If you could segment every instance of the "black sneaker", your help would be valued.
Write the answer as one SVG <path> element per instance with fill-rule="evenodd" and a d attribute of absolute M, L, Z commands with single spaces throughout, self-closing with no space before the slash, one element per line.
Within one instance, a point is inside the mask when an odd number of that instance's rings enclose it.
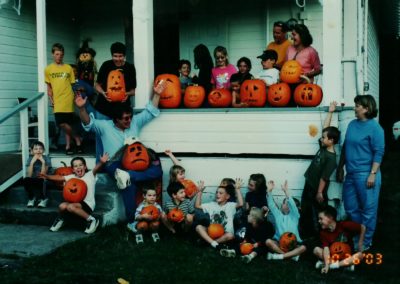
<path fill-rule="evenodd" d="M 88 234 L 91 234 L 95 232 L 99 224 L 99 220 L 95 219 L 93 219 L 89 221 L 88 220 L 86 228 L 84 232 Z"/>
<path fill-rule="evenodd" d="M 74 154 L 74 150 L 73 152 L 72 148 L 68 148 L 65 150 L 65 154 L 68 155 L 73 155 Z"/>
<path fill-rule="evenodd" d="M 76 151 L 78 154 L 82 154 L 84 152 L 83 149 L 82 145 L 78 145 L 80 146 L 76 146 Z"/>

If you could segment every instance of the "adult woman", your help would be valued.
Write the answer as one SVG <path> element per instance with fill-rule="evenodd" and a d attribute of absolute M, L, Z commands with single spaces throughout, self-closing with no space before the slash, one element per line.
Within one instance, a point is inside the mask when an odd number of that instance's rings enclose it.
<path fill-rule="evenodd" d="M 286 55 L 286 60 L 295 60 L 299 62 L 303 70 L 303 74 L 309 78 L 310 78 L 312 82 L 314 77 L 322 72 L 322 68 L 318 54 L 316 50 L 311 46 L 313 39 L 308 29 L 305 25 L 301 24 L 297 24 L 293 27 L 292 34 L 293 44 L 288 47 Z"/>
<path fill-rule="evenodd" d="M 343 164 L 346 164 L 346 177 L 344 182 L 343 195 L 344 207 L 351 220 L 366 226 L 366 232 L 364 240 L 364 249 L 368 249 L 372 245 L 372 240 L 376 225 L 379 194 L 381 183 L 381 174 L 379 170 L 384 152 L 384 132 L 382 128 L 374 118 L 376 117 L 378 112 L 375 100 L 371 95 L 364 95 L 362 96 L 356 96 L 354 100 L 355 104 L 355 113 L 356 119 L 349 123 L 346 134 L 341 159 L 337 172 L 339 181 L 343 181 Z"/>
<path fill-rule="evenodd" d="M 194 63 L 195 63 L 194 67 L 195 69 L 199 69 L 199 72 L 198 77 L 194 77 L 193 79 L 193 83 L 200 84 L 198 85 L 203 86 L 207 95 L 211 90 L 211 71 L 213 67 L 213 63 L 211 55 L 207 47 L 203 44 L 200 44 L 195 47 L 193 51 L 194 53 Z"/>

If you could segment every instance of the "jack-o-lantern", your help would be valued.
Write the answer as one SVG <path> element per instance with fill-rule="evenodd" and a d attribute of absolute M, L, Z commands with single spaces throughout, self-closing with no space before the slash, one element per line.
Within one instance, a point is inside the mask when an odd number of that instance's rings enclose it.
<path fill-rule="evenodd" d="M 290 101 L 291 95 L 291 91 L 289 85 L 286 83 L 277 83 L 279 84 L 274 84 L 270 86 L 269 86 L 267 98 L 268 99 L 268 103 L 272 106 L 278 107 L 282 107 L 287 106 Z"/>
<path fill-rule="evenodd" d="M 219 107 L 221 108 L 228 107 L 231 105 L 232 101 L 232 96 L 231 92 L 225 89 L 216 89 L 212 91 L 211 91 L 208 96 L 208 103 L 209 103 L 211 107 Z"/>
<path fill-rule="evenodd" d="M 299 62 L 295 60 L 289 60 L 284 63 L 280 72 L 280 80 L 287 83 L 299 83 L 301 79 L 302 72 L 302 68 Z"/>
<path fill-rule="evenodd" d="M 293 250 L 297 245 L 297 240 L 296 235 L 290 232 L 286 232 L 280 237 L 279 244 L 279 245 L 282 251 L 287 252 Z"/>
<path fill-rule="evenodd" d="M 65 176 L 73 174 L 73 170 L 72 167 L 68 167 L 65 162 L 61 161 L 61 162 L 63 165 L 63 167 L 60 167 L 55 170 L 54 174 L 57 175 Z M 59 187 L 63 187 L 64 183 L 63 181 L 58 181 L 54 183 Z"/>
<path fill-rule="evenodd" d="M 334 243 L 330 245 L 330 255 L 333 260 L 341 260 L 351 256 L 351 249 L 350 245 L 344 242 L 334 242 Z"/>
<path fill-rule="evenodd" d="M 184 106 L 188 108 L 198 108 L 203 104 L 205 97 L 205 91 L 203 87 L 198 85 L 194 85 L 192 86 L 188 86 L 185 91 L 184 98 Z"/>
<path fill-rule="evenodd" d="M 184 219 L 184 215 L 183 211 L 178 208 L 174 208 L 170 210 L 167 215 L 168 220 L 169 220 L 173 222 L 178 223 L 182 222 Z"/>
<path fill-rule="evenodd" d="M 141 221 L 137 223 L 136 228 L 139 232 L 144 232 L 148 230 L 149 226 L 148 222 L 146 221 Z"/>
<path fill-rule="evenodd" d="M 126 147 L 122 160 L 122 165 L 124 169 L 137 171 L 141 171 L 145 170 L 149 167 L 150 163 L 150 158 L 147 150 L 145 146 L 140 142 L 136 141 Z"/>
<path fill-rule="evenodd" d="M 159 217 L 159 211 L 156 206 L 152 205 L 148 205 L 142 209 L 140 213 L 143 214 L 147 214 L 151 215 L 152 219 L 153 220 L 157 220 Z"/>
<path fill-rule="evenodd" d="M 185 191 L 186 197 L 191 198 L 196 194 L 198 189 L 197 190 L 197 185 L 191 180 L 186 179 L 181 181 L 180 181 L 185 188 Z"/>
<path fill-rule="evenodd" d="M 242 254 L 242 255 L 246 255 L 250 254 L 253 250 L 254 248 L 253 244 L 249 243 L 245 242 L 247 243 L 242 243 L 240 246 L 240 250 Z"/>
<path fill-rule="evenodd" d="M 240 101 L 244 103 L 247 103 L 249 107 L 264 107 L 266 103 L 266 86 L 264 81 L 259 79 L 255 79 L 253 80 L 245 80 L 242 84 L 240 90 Z"/>
<path fill-rule="evenodd" d="M 299 106 L 308 107 L 314 107 L 318 106 L 321 102 L 323 97 L 323 93 L 321 87 L 316 84 L 307 83 L 305 84 L 301 84 L 297 86 L 294 92 L 294 99 L 295 103 Z"/>
<path fill-rule="evenodd" d="M 160 94 L 160 98 L 159 105 L 162 108 L 176 108 L 180 106 L 182 96 L 179 78 L 175 75 L 171 74 L 162 74 L 157 76 L 154 82 L 154 86 L 156 86 L 162 81 L 166 82 L 166 85 L 164 91 Z"/>
<path fill-rule="evenodd" d="M 123 101 L 126 97 L 126 93 L 125 84 L 124 74 L 122 73 L 121 69 L 117 69 L 109 72 L 107 82 L 107 97 L 113 102 L 119 102 Z"/>
<path fill-rule="evenodd" d="M 82 180 L 77 178 L 70 178 L 65 184 L 63 190 L 63 197 L 65 201 L 72 203 L 78 203 L 82 201 L 86 197 L 87 191 L 87 187 L 86 183 Z"/>
<path fill-rule="evenodd" d="M 221 224 L 213 223 L 214 224 L 210 224 L 207 230 L 209 236 L 214 240 L 219 238 L 224 235 L 224 228 Z"/>

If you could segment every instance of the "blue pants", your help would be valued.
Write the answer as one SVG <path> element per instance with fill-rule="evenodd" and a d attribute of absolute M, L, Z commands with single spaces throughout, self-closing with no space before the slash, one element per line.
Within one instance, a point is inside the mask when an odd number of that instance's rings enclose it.
<path fill-rule="evenodd" d="M 125 213 L 128 223 L 132 223 L 135 218 L 136 202 L 137 182 L 150 181 L 162 178 L 162 171 L 161 164 L 155 165 L 151 164 L 149 168 L 144 171 L 140 171 L 126 170 L 130 175 L 131 183 L 127 188 L 121 191 L 122 196 L 125 208 Z M 108 165 L 105 169 L 108 174 L 114 179 L 114 173 L 117 168 L 123 169 L 120 162 L 113 162 L 112 164 Z"/>
<path fill-rule="evenodd" d="M 104 153 L 104 148 L 100 137 L 96 133 L 96 162 L 97 164 L 100 160 L 100 158 Z M 104 115 L 98 111 L 95 111 L 94 114 L 96 119 L 101 120 L 110 120 L 112 119 L 105 115 Z"/>
<path fill-rule="evenodd" d="M 381 182 L 381 174 L 379 171 L 376 175 L 374 188 L 367 188 L 367 179 L 370 173 L 368 172 L 363 172 L 361 173 L 347 174 L 345 179 L 343 191 L 343 199 L 346 212 L 353 222 L 365 225 L 366 231 L 364 241 L 364 246 L 368 247 L 372 244 L 372 240 L 376 226 L 378 205 Z M 357 246 L 356 241 L 355 244 Z"/>

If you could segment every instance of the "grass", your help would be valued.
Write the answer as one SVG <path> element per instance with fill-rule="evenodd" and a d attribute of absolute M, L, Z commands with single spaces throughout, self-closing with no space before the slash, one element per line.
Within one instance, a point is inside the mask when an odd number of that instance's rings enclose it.
<path fill-rule="evenodd" d="M 384 173 L 379 212 L 379 219 L 372 253 L 381 253 L 383 257 L 383 265 L 368 265 L 363 263 L 358 266 L 355 272 L 348 272 L 341 270 L 332 271 L 327 275 L 322 275 L 314 269 L 315 259 L 309 251 L 298 263 L 291 261 L 267 261 L 263 258 L 259 257 L 249 264 L 244 264 L 238 259 L 227 259 L 220 256 L 213 250 L 207 246 L 197 246 L 189 237 L 173 237 L 165 233 L 161 235 L 161 243 L 153 243 L 148 236 L 143 245 L 136 245 L 132 235 L 128 234 L 124 225 L 119 225 L 108 227 L 99 231 L 93 236 L 71 243 L 60 248 L 50 255 L 21 260 L 16 265 L 6 268 L 0 269 L 0 283 L 116 283 L 120 277 L 132 283 L 248 283 L 252 282 L 265 283 L 400 283 L 400 277 L 397 258 L 400 251 L 398 239 L 399 234 L 400 198 L 400 178 L 398 166 L 400 159 L 400 152 L 391 152 L 385 156 L 382 172 Z"/>

